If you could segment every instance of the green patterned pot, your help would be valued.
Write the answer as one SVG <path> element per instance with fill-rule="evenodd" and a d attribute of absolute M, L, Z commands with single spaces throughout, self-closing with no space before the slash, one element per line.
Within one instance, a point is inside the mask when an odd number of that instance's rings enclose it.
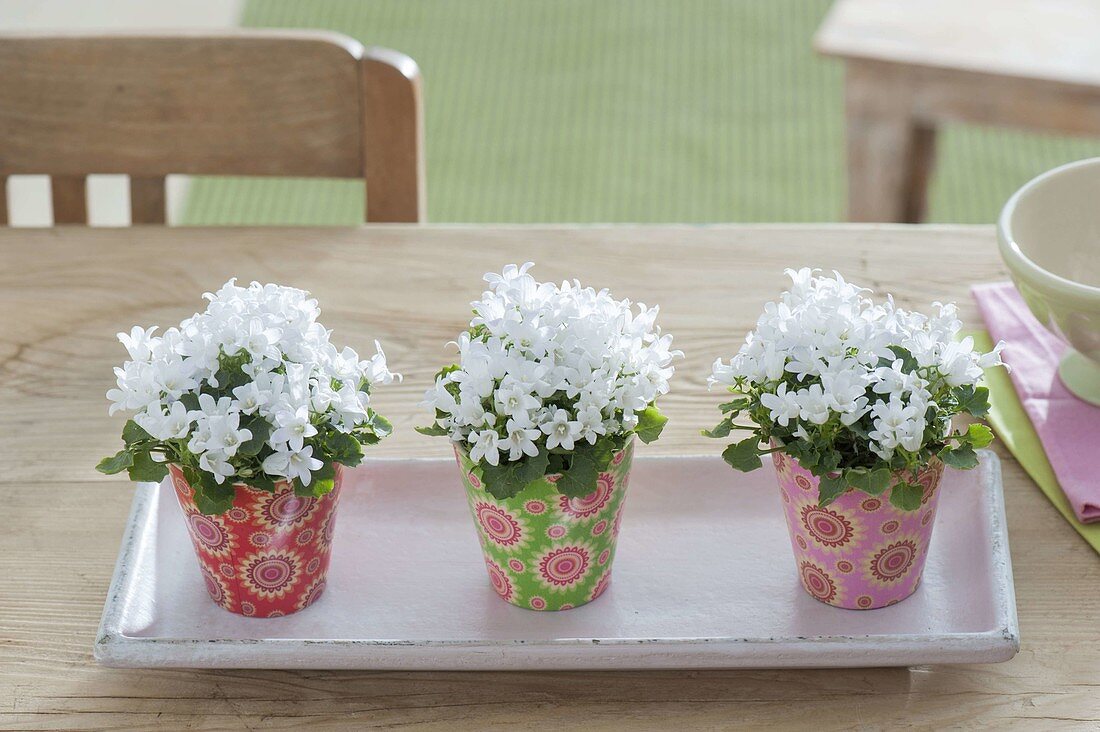
<path fill-rule="evenodd" d="M 553 484 L 559 476 L 548 476 L 546 480 L 527 487 L 516 496 L 501 501 L 485 491 L 472 471 L 473 465 L 461 452 L 456 452 L 464 484 L 493 589 L 510 604 L 533 610 L 564 610 L 586 604 L 600 596 L 609 584 L 633 452 L 633 440 L 615 455 L 607 471 L 600 473 L 595 491 L 581 498 L 569 498 L 557 492 Z"/>

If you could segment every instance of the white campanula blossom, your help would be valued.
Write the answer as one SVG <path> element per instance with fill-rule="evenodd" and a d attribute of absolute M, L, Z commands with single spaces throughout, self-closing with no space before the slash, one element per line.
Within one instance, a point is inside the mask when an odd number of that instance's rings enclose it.
<path fill-rule="evenodd" d="M 787 271 L 793 283 L 778 302 L 769 303 L 731 361 L 716 360 L 709 381 L 751 398 L 736 409 L 751 409 L 754 398 L 786 436 L 803 439 L 822 433 L 822 426 L 837 423 L 846 427 L 854 445 L 863 440 L 870 451 L 886 461 L 899 449 L 914 453 L 949 436 L 951 415 L 966 410 L 942 402 L 972 393 L 966 389 L 977 386 L 985 368 L 1001 365 L 1002 342 L 989 353 L 975 352 L 972 338 L 957 339 L 961 325 L 955 305 L 935 303 L 933 316 L 898 309 L 890 297 L 878 305 L 869 298 L 870 291 L 847 282 L 838 272 L 828 278 L 807 268 Z"/>
<path fill-rule="evenodd" d="M 531 262 L 485 275 L 489 288 L 472 306 L 474 314 L 469 329 L 456 340 L 460 358 L 454 368 L 443 371 L 423 401 L 436 415 L 435 429 L 468 450 L 471 459 L 493 465 L 525 459 L 548 449 L 572 450 L 579 444 L 593 445 L 600 437 L 625 435 L 639 426 L 639 414 L 669 390 L 673 358 L 683 354 L 671 348 L 672 339 L 655 325 L 658 308 L 614 299 L 608 291 L 582 287 L 579 282 L 539 283 L 528 272 Z"/>
<path fill-rule="evenodd" d="M 238 480 L 247 482 L 264 474 L 273 479 L 297 480 L 306 487 L 323 464 L 321 457 L 337 462 L 354 461 L 357 455 L 344 439 L 339 455 L 320 455 L 324 438 L 336 432 L 350 436 L 360 443 L 375 441 L 390 429 L 370 408 L 370 387 L 401 379 L 389 370 L 379 344 L 375 355 L 362 361 L 352 348 L 337 349 L 330 341 L 330 332 L 317 321 L 320 312 L 316 301 L 303 290 L 271 284 L 240 287 L 232 279 L 216 292 L 206 294 L 207 308 L 161 334 L 138 327 L 118 336 L 131 358 L 115 370 L 116 386 L 107 393 L 112 414 L 120 410 L 135 412 L 133 421 L 147 434 L 136 443 L 158 462 L 176 462 L 209 473 L 217 484 Z"/>

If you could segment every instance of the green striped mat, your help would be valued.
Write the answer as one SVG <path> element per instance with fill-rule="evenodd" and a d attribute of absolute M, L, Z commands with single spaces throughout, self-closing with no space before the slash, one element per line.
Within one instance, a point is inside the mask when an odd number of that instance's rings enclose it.
<path fill-rule="evenodd" d="M 251 0 L 245 5 L 244 26 L 333 29 L 367 43 L 400 49 L 419 61 L 425 81 L 429 219 L 438 222 L 593 222 L 834 221 L 843 219 L 845 197 L 841 66 L 813 55 L 809 43 L 829 4 L 826 0 L 328 0 L 323 2 Z M 968 127 L 944 129 L 931 197 L 931 219 L 948 222 L 991 222 L 1010 192 L 1035 174 L 1063 162 L 1100 154 L 1100 142 Z M 201 179 L 193 186 L 183 219 L 190 224 L 352 224 L 362 220 L 362 184 L 342 181 Z"/>

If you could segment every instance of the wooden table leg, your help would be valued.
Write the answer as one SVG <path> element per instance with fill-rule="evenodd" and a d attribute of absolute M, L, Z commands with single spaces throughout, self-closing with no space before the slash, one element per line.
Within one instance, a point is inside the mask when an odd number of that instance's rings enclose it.
<path fill-rule="evenodd" d="M 855 222 L 885 222 L 920 223 L 926 212 L 927 190 L 934 157 L 935 127 L 916 121 L 912 115 L 911 90 L 907 80 L 889 72 L 889 67 L 849 60 L 847 66 L 846 91 L 848 189 L 848 220 Z"/>

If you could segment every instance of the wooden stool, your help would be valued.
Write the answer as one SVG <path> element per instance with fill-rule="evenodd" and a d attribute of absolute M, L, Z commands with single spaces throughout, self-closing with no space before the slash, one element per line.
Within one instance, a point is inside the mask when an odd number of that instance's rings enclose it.
<path fill-rule="evenodd" d="M 1095 0 L 922 0 L 918 4 L 896 0 L 838 0 L 815 36 L 816 51 L 845 60 L 849 221 L 919 223 L 926 213 L 927 188 L 934 157 L 936 125 L 950 120 L 1082 135 L 1100 135 L 1100 3 Z"/>

